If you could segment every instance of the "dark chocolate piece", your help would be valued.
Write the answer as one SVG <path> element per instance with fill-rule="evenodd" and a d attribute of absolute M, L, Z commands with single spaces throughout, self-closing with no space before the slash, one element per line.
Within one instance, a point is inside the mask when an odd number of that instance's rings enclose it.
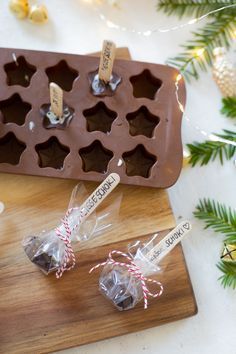
<path fill-rule="evenodd" d="M 99 79 L 98 73 L 98 69 L 96 71 L 89 73 L 88 78 L 89 76 L 89 80 L 91 87 L 91 92 L 92 92 L 94 96 L 112 96 L 114 95 L 116 90 L 122 79 L 117 74 L 113 73 L 112 74 L 110 81 L 107 83 Z"/>
<path fill-rule="evenodd" d="M 96 131 L 100 131 L 104 133 L 110 133 L 113 122 L 117 117 L 117 113 L 108 109 L 106 105 L 102 102 L 99 102 L 93 107 L 84 111 L 83 114 L 85 117 L 87 121 L 87 129 L 89 132 Z"/>
<path fill-rule="evenodd" d="M 66 146 L 62 145 L 56 137 L 51 137 L 49 140 L 41 144 L 37 144 L 35 148 L 38 154 L 39 158 L 39 164 L 40 168 L 51 167 L 55 169 L 62 169 L 64 164 L 64 161 L 70 150 Z"/>
<path fill-rule="evenodd" d="M 137 145 L 134 150 L 127 152 L 123 154 L 123 158 L 125 162 L 126 166 L 126 172 L 128 176 L 141 176 L 146 178 L 149 176 L 151 168 L 155 164 L 156 160 L 155 156 L 147 152 L 143 145 Z"/>
<path fill-rule="evenodd" d="M 31 236 L 27 241 L 24 246 L 24 250 L 30 261 L 39 267 L 44 273 L 49 274 L 49 273 L 57 270 L 60 265 L 60 259 L 58 249 L 58 244 L 57 243 L 53 244 L 46 240 L 46 243 L 44 237 Z"/>
<path fill-rule="evenodd" d="M 12 57 L 13 61 L 4 65 L 4 67 L 7 77 L 7 84 L 10 85 L 19 85 L 24 87 L 28 87 L 30 84 L 32 76 L 34 75 L 36 71 L 36 67 L 35 66 L 28 63 L 23 56 L 16 57 L 14 50 L 12 53 Z"/>
<path fill-rule="evenodd" d="M 22 154 L 26 147 L 24 143 L 17 139 L 15 135 L 11 132 L 10 132 L 3 136 L 0 140 L 0 163 L 6 163 L 12 165 L 18 165 Z"/>
<path fill-rule="evenodd" d="M 132 306 L 133 302 L 133 297 L 131 296 L 127 296 L 125 299 L 118 303 L 116 303 L 116 306 L 119 308 L 121 308 L 121 310 L 125 310 L 134 307 Z"/>
<path fill-rule="evenodd" d="M 99 280 L 99 288 L 101 292 L 105 297 L 111 301 L 116 308 L 121 311 L 128 310 L 132 308 L 141 300 L 142 296 L 142 290 L 139 282 L 132 274 L 128 272 L 126 268 L 118 266 L 112 266 L 108 264 L 104 266 L 104 267 Z"/>
<path fill-rule="evenodd" d="M 21 126 L 25 123 L 25 120 L 27 115 L 30 111 L 32 106 L 28 103 L 23 101 L 19 94 L 15 94 L 5 100 L 0 102 L 0 120 L 2 114 L 2 122 L 5 124 L 10 123 L 14 123 Z"/>

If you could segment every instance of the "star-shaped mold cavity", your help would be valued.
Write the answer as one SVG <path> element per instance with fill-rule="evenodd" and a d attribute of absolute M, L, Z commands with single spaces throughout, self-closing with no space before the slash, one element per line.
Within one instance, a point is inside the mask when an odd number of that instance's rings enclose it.
<path fill-rule="evenodd" d="M 139 144 L 132 151 L 126 152 L 122 155 L 124 162 L 125 160 L 126 168 L 126 174 L 129 176 L 141 176 L 145 178 L 148 178 L 150 174 L 150 170 L 157 160 L 155 156 L 146 151 L 146 150 L 143 145 Z"/>
<path fill-rule="evenodd" d="M 32 107 L 29 103 L 23 101 L 20 96 L 19 94 L 14 94 L 9 98 L 0 102 L 0 118 L 4 124 L 10 123 L 14 123 L 20 126 L 24 124 L 25 122 L 26 115 L 28 114 Z"/>
<path fill-rule="evenodd" d="M 7 84 L 10 85 L 19 85 L 25 87 L 29 87 L 30 83 L 32 77 L 36 71 L 36 67 L 27 62 L 25 58 L 21 56 L 17 59 L 14 55 L 14 61 L 10 63 L 5 64 L 4 67 L 7 77 Z"/>
<path fill-rule="evenodd" d="M 150 113 L 148 109 L 144 106 L 141 106 L 137 111 L 127 114 L 126 119 L 128 120 L 129 124 L 129 129 L 130 135 L 134 136 L 139 135 L 143 135 L 149 138 L 151 138 L 153 135 L 154 130 L 160 121 L 160 118 Z"/>
<path fill-rule="evenodd" d="M 12 165 L 16 165 L 19 163 L 20 159 L 21 156 L 26 147 L 25 143 L 24 143 L 17 139 L 15 135 L 11 132 L 8 132 L 4 137 L 0 138 L 0 163 L 7 163 Z"/>
<path fill-rule="evenodd" d="M 86 147 L 79 150 L 79 153 L 82 159 L 83 165 L 83 170 L 86 172 L 93 171 L 101 173 L 106 173 L 109 161 L 112 159 L 113 155 L 112 151 L 109 150 L 103 147 L 99 140 L 95 140 L 92 144 Z"/>
<path fill-rule="evenodd" d="M 98 102 L 95 106 L 89 109 L 83 110 L 83 114 L 87 121 L 87 129 L 89 132 L 96 131 L 100 131 L 104 133 L 108 133 L 111 131 L 111 127 L 113 122 L 116 118 L 117 116 L 116 112 L 113 111 L 107 108 L 105 104 L 102 102 Z"/>
<path fill-rule="evenodd" d="M 134 97 L 139 98 L 147 98 L 153 100 L 155 99 L 155 96 L 157 92 L 160 88 L 162 84 L 161 80 L 153 76 L 149 70 L 145 69 L 143 72 L 135 76 L 132 76 L 130 79 L 131 82 L 133 87 L 133 93 Z"/>
<path fill-rule="evenodd" d="M 49 80 L 49 83 L 53 82 L 59 85 L 63 90 L 67 91 L 71 91 L 72 89 L 73 84 L 74 80 L 78 77 L 79 74 L 78 71 L 70 67 L 65 60 L 61 60 L 57 65 L 50 67 L 45 70 Z"/>
<path fill-rule="evenodd" d="M 70 151 L 68 147 L 61 144 L 58 139 L 54 136 L 45 142 L 37 145 L 36 146 L 35 148 L 38 154 L 39 159 L 38 161 L 39 167 L 44 168 L 49 167 L 60 170 L 63 169 L 64 161 L 66 157 L 69 153 Z"/>

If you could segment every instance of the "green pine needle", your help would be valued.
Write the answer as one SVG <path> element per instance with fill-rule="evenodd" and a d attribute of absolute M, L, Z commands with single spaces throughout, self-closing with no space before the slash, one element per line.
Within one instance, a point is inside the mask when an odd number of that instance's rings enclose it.
<path fill-rule="evenodd" d="M 221 113 L 225 115 L 226 117 L 235 118 L 236 118 L 236 97 L 226 97 L 228 98 L 223 98 L 222 101 L 223 107 L 222 105 Z"/>
<path fill-rule="evenodd" d="M 200 143 L 196 142 L 192 144 L 187 144 L 190 154 L 190 158 L 189 163 L 193 168 L 199 162 L 201 166 L 206 165 L 211 161 L 213 161 L 218 158 L 223 165 L 224 160 L 230 160 L 234 155 L 236 151 L 236 146 L 230 143 L 231 142 L 236 142 L 236 132 L 231 131 L 227 130 L 223 130 L 224 134 L 214 134 L 214 136 L 219 138 L 219 141 L 209 140 Z M 220 139 L 226 140 L 222 142 Z M 230 142 L 228 144 L 227 139 Z"/>
<path fill-rule="evenodd" d="M 233 287 L 231 288 L 236 289 L 236 264 L 231 263 L 222 261 L 221 262 L 217 264 L 218 269 L 223 273 L 223 275 L 219 277 L 219 279 L 224 288 L 229 287 Z"/>
<path fill-rule="evenodd" d="M 196 209 L 193 214 L 197 218 L 204 221 L 206 225 L 204 229 L 211 228 L 216 232 L 225 234 L 225 241 L 229 243 L 236 243 L 236 210 L 235 210 L 220 203 L 209 199 L 204 199 L 199 201 L 199 203 L 196 207 Z"/>
<path fill-rule="evenodd" d="M 235 0 L 160 0 L 157 5 L 157 9 L 164 11 L 168 15 L 177 15 L 180 19 L 184 16 L 199 17 L 207 13 L 220 8 L 224 7 L 228 5 L 235 5 Z M 222 11 L 229 11 L 233 9 L 230 8 Z M 213 14 L 214 17 L 217 14 Z"/>

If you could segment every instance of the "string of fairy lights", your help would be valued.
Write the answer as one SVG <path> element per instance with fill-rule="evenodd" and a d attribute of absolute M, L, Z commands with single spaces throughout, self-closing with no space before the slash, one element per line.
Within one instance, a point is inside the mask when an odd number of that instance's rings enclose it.
<path fill-rule="evenodd" d="M 93 8 L 97 13 L 99 17 L 105 24 L 108 28 L 124 32 L 128 32 L 147 37 L 155 33 L 166 33 L 179 30 L 189 26 L 191 26 L 202 21 L 209 16 L 215 13 L 231 8 L 236 7 L 236 4 L 232 5 L 227 5 L 217 9 L 211 11 L 201 16 L 191 19 L 187 22 L 169 27 L 170 28 L 157 27 L 153 29 L 141 30 L 137 30 L 133 28 L 129 28 L 125 26 L 122 26 L 114 22 L 103 13 L 101 11 L 99 5 L 103 2 L 95 0 L 83 0 L 84 2 L 95 5 Z M 185 119 L 193 128 L 212 141 L 217 141 L 235 146 L 236 146 L 236 142 L 219 137 L 212 133 L 208 133 L 197 125 L 192 123 L 191 119 L 187 116 L 185 110 L 184 106 L 181 102 L 179 96 L 179 82 L 183 79 L 184 73 L 188 68 L 191 64 L 192 61 L 198 57 L 200 57 L 204 54 L 205 48 L 199 48 L 194 51 L 194 55 L 192 59 L 187 64 L 180 74 L 177 75 L 175 81 L 175 93 L 178 106 L 183 115 Z M 111 0 L 110 5 L 117 5 L 117 3 Z M 235 33 L 235 39 L 236 37 L 236 31 Z"/>

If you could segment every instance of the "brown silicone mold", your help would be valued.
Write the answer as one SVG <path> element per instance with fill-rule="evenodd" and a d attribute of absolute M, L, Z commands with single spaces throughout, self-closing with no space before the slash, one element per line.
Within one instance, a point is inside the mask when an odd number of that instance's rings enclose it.
<path fill-rule="evenodd" d="M 0 49 L 0 171 L 4 172 L 76 179 L 102 181 L 111 171 L 120 174 L 122 183 L 163 188 L 168 187 L 175 183 L 181 170 L 182 162 L 181 123 L 182 114 L 176 101 L 175 82 L 178 71 L 168 66 L 123 60 L 115 60 L 114 71 L 121 81 L 112 95 L 95 96 L 91 88 L 91 73 L 98 70 L 99 58 L 86 56 L 12 49 Z M 69 122 L 63 126 L 48 126 L 42 110 L 49 101 L 49 84 L 52 80 L 64 89 L 64 104 L 71 114 Z M 179 100 L 185 105 L 185 87 L 182 79 L 179 83 Z"/>

